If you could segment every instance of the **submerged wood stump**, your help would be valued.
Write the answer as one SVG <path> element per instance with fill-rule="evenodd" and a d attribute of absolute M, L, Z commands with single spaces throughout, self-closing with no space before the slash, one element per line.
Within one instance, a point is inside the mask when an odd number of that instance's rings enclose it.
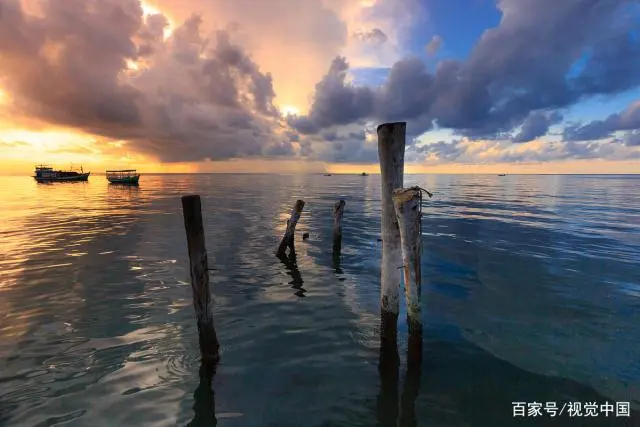
<path fill-rule="evenodd" d="M 201 355 L 203 361 L 214 362 L 219 361 L 219 345 L 213 321 L 211 296 L 209 286 L 209 275 L 208 258 L 205 246 L 205 241 L 202 217 L 200 195 L 189 195 L 181 197 L 190 264 L 190 274 L 194 308 L 196 313 Z"/>
<path fill-rule="evenodd" d="M 421 217 L 422 190 L 418 187 L 404 189 L 396 189 L 393 193 L 393 200 L 398 222 L 401 239 L 402 255 L 402 264 L 404 276 L 404 284 L 410 335 L 415 330 L 421 330 L 421 260 L 422 250 Z"/>
<path fill-rule="evenodd" d="M 382 246 L 381 279 L 381 340 L 395 343 L 397 334 L 397 322 L 399 307 L 399 290 L 401 278 L 400 268 L 402 264 L 401 239 L 393 202 L 393 190 L 403 187 L 404 160 L 406 129 L 406 122 L 384 123 L 377 127 L 378 141 L 378 150 L 381 173 L 381 188 L 382 210 L 381 232 Z"/>
<path fill-rule="evenodd" d="M 280 256 L 285 254 L 288 246 L 292 252 L 294 249 L 295 233 L 295 229 L 300 216 L 305 204 L 304 200 L 297 200 L 291 212 L 290 219 L 287 221 L 287 225 L 285 233 L 277 250 L 276 255 Z"/>
<path fill-rule="evenodd" d="M 334 204 L 333 215 L 334 220 L 333 225 L 333 255 L 339 255 L 341 251 L 342 233 L 342 221 L 346 202 L 342 199 Z"/>

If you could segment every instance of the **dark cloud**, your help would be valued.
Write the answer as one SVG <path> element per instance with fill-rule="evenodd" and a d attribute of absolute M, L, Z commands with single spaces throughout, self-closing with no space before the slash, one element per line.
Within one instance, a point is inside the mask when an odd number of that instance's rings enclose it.
<path fill-rule="evenodd" d="M 627 147 L 640 147 L 640 130 L 631 131 L 625 132 L 622 136 L 612 139 L 611 142 L 612 143 L 622 144 Z"/>
<path fill-rule="evenodd" d="M 632 132 L 628 132 L 623 138 L 623 141 L 626 146 L 631 147 L 640 147 L 640 131 L 636 131 Z"/>
<path fill-rule="evenodd" d="M 294 155 L 295 151 L 294 146 L 289 142 L 284 141 L 280 142 L 276 142 L 269 145 L 264 148 L 262 152 L 265 156 L 272 157 L 290 156 Z"/>
<path fill-rule="evenodd" d="M 563 134 L 563 138 L 568 141 L 584 141 L 602 139 L 612 136 L 614 132 L 621 131 L 628 131 L 640 129 L 640 102 L 636 102 L 627 107 L 623 112 L 613 114 L 602 120 L 597 120 L 584 124 L 575 124 L 567 126 L 564 130 Z"/>
<path fill-rule="evenodd" d="M 337 125 L 347 125 L 358 121 L 373 112 L 374 94 L 373 90 L 367 87 L 361 87 L 353 85 L 347 82 L 348 65 L 345 58 L 339 56 L 332 63 L 327 74 L 315 87 L 315 95 L 309 117 L 289 117 L 288 122 L 302 134 L 317 133 L 319 129 L 323 129 Z"/>
<path fill-rule="evenodd" d="M 364 43 L 369 43 L 375 45 L 381 45 L 385 43 L 389 39 L 386 35 L 380 28 L 375 28 L 370 31 L 366 32 L 360 31 L 354 33 L 353 37 Z"/>
<path fill-rule="evenodd" d="M 125 140 L 138 151 L 156 156 L 164 162 L 256 156 L 299 156 L 327 161 L 356 162 L 378 161 L 375 144 L 367 141 L 365 128 L 372 122 L 408 120 L 408 151 L 417 157 L 450 161 L 472 158 L 465 138 L 489 139 L 487 147 L 499 148 L 506 158 L 577 158 L 597 154 L 611 159 L 638 145 L 639 116 L 636 106 L 600 121 L 570 126 L 565 130 L 566 145 L 550 144 L 538 152 L 510 150 L 503 140 L 526 142 L 540 137 L 561 120 L 560 110 L 590 96 L 615 94 L 640 85 L 640 43 L 629 32 L 638 27 L 627 0 L 498 0 L 503 17 L 498 27 L 485 31 L 466 61 L 444 60 L 431 70 L 419 59 L 411 56 L 394 63 L 381 86 L 369 87 L 352 84 L 348 77 L 349 67 L 346 58 L 334 58 L 325 76 L 316 85 L 309 115 L 281 117 L 274 105 L 273 79 L 224 31 L 203 35 L 201 18 L 195 15 L 181 23 L 166 40 L 167 19 L 161 15 L 143 16 L 139 0 L 37 0 L 39 15 L 27 15 L 18 0 L 0 0 L 0 79 L 12 102 L 11 109 L 16 115 L 80 129 L 112 140 Z M 462 137 L 451 143 L 440 142 L 427 147 L 414 145 L 416 136 L 435 127 L 452 129 Z M 361 40 L 375 44 L 385 43 L 388 37 L 379 29 L 357 35 Z M 612 137 L 617 132 L 628 132 L 611 144 L 575 144 L 570 142 Z M 443 41 L 436 35 L 430 44 L 433 52 Z"/>
<path fill-rule="evenodd" d="M 363 130 L 359 131 L 348 131 L 339 133 L 337 130 L 331 130 L 318 135 L 312 135 L 307 137 L 301 144 L 301 153 L 304 152 L 304 156 L 314 160 L 337 163 L 352 163 L 357 164 L 374 163 L 378 161 L 377 146 L 377 142 L 367 142 L 367 132 Z"/>
<path fill-rule="evenodd" d="M 500 26 L 485 31 L 466 61 L 442 60 L 432 74 L 417 58 L 403 59 L 394 65 L 386 82 L 381 88 L 373 89 L 346 84 L 343 77 L 348 69 L 343 57 L 335 60 L 325 78 L 325 83 L 316 86 L 315 99 L 308 117 L 300 118 L 306 132 L 367 119 L 376 120 L 408 120 L 410 129 L 416 126 L 427 131 L 434 122 L 440 127 L 454 129 L 458 134 L 475 138 L 501 138 L 522 125 L 522 131 L 516 136 L 516 140 L 526 140 L 556 122 L 557 115 L 547 115 L 535 111 L 554 111 L 571 105 L 588 96 L 618 93 L 640 85 L 640 43 L 628 34 L 638 26 L 632 11 L 626 7 L 631 1 L 615 0 L 502 0 L 497 3 L 503 14 Z"/>
<path fill-rule="evenodd" d="M 220 31 L 205 39 L 201 32 L 202 18 L 193 16 L 177 28 L 169 39 L 163 40 L 167 21 L 161 14 L 144 17 L 138 0 L 40 0 L 42 15 L 27 15 L 16 1 L 0 0 L 0 77 L 20 114 L 53 123 L 70 126 L 110 138 L 128 140 L 136 150 L 157 156 L 162 161 L 192 161 L 206 159 L 221 159 L 263 153 L 292 153 L 292 148 L 277 135 L 279 112 L 273 105 L 274 93 L 271 75 L 262 72 L 241 48 L 233 44 L 226 32 Z M 137 61 L 142 69 L 134 73 L 127 72 L 131 61 Z"/>
<path fill-rule="evenodd" d="M 425 47 L 426 52 L 430 55 L 434 55 L 440 50 L 443 43 L 443 41 L 442 37 L 438 35 L 434 35 L 430 40 L 429 42 Z"/>
<path fill-rule="evenodd" d="M 562 116 L 559 112 L 548 113 L 537 111 L 532 111 L 525 120 L 518 134 L 513 137 L 512 141 L 520 143 L 531 141 L 546 134 L 551 126 L 558 123 L 562 120 Z"/>

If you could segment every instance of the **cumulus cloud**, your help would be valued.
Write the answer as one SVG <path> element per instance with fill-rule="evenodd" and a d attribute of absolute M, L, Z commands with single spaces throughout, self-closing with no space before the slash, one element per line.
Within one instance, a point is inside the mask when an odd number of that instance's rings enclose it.
<path fill-rule="evenodd" d="M 361 164 L 374 163 L 378 161 L 377 144 L 375 140 L 367 138 L 367 130 L 351 130 L 349 126 L 338 131 L 334 130 L 326 131 L 319 135 L 313 135 L 307 136 L 304 140 L 306 148 L 305 155 L 308 159 L 334 163 L 348 163 Z"/>
<path fill-rule="evenodd" d="M 602 120 L 597 120 L 584 124 L 575 124 L 565 127 L 563 134 L 563 138 L 568 141 L 584 141 L 602 139 L 612 136 L 614 132 L 621 131 L 628 131 L 640 129 L 640 101 L 630 104 L 623 112 L 613 114 Z"/>
<path fill-rule="evenodd" d="M 631 132 L 626 133 L 622 139 L 622 141 L 626 146 L 633 147 L 640 147 L 640 131 L 636 130 Z"/>
<path fill-rule="evenodd" d="M 339 57 L 333 60 L 328 72 L 324 77 L 315 87 L 315 95 L 309 116 L 296 117 L 290 117 L 288 122 L 301 133 L 310 134 L 318 132 L 318 130 L 334 126 L 351 124 L 368 115 L 369 113 L 362 115 L 362 111 L 373 111 L 374 96 L 373 90 L 365 86 L 363 87 L 356 86 L 348 82 L 347 77 L 348 65 L 345 58 Z"/>
<path fill-rule="evenodd" d="M 438 35 L 434 35 L 425 47 L 426 52 L 430 55 L 434 55 L 440 50 L 443 43 L 443 41 L 442 37 Z"/>
<path fill-rule="evenodd" d="M 504 16 L 499 26 L 485 31 L 466 61 L 446 60 L 439 63 L 432 74 L 418 58 L 405 58 L 395 63 L 385 84 L 379 89 L 370 89 L 345 83 L 337 77 L 346 72 L 346 62 L 340 58 L 335 61 L 324 78 L 334 83 L 316 86 L 315 97 L 309 116 L 300 120 L 308 130 L 315 126 L 320 128 L 367 119 L 380 120 L 396 117 L 408 120 L 410 127 L 417 126 L 426 131 L 435 123 L 441 127 L 454 129 L 460 135 L 476 138 L 492 138 L 501 137 L 522 126 L 516 140 L 526 140 L 556 122 L 557 116 L 534 112 L 543 110 L 552 111 L 567 107 L 588 96 L 619 93 L 640 84 L 640 44 L 628 34 L 637 24 L 624 7 L 629 3 L 621 0 L 567 0 L 559 3 L 552 0 L 502 0 L 497 3 Z M 584 64 L 581 73 L 571 76 L 579 60 Z"/>
<path fill-rule="evenodd" d="M 622 0 L 500 0 L 496 3 L 504 15 L 499 25 L 484 32 L 466 60 L 442 60 L 432 70 L 418 57 L 402 55 L 398 46 L 420 8 L 416 0 L 379 0 L 368 4 L 359 0 L 274 0 L 270 1 L 148 0 L 166 14 L 145 15 L 138 0 L 0 0 L 0 85 L 10 94 L 12 115 L 79 129 L 112 140 L 124 141 L 138 151 L 166 162 L 258 156 L 294 156 L 336 162 L 376 162 L 378 153 L 366 130 L 373 122 L 407 120 L 410 158 L 445 161 L 537 158 L 542 159 L 585 158 L 596 155 L 611 158 L 633 155 L 640 139 L 638 105 L 602 120 L 568 126 L 563 135 L 568 142 L 540 145 L 537 139 L 562 120 L 562 110 L 589 96 L 616 94 L 640 85 L 640 43 L 628 33 L 638 25 Z M 384 84 L 374 87 L 355 85 L 350 79 L 350 63 L 361 65 L 373 58 L 380 64 L 394 57 Z M 434 128 L 451 128 L 459 138 L 426 146 L 414 144 L 414 137 Z M 308 113 L 283 117 L 275 104 L 278 98 L 300 109 L 308 94 L 299 88 L 314 88 Z M 442 46 L 442 38 L 434 35 L 426 50 L 434 54 Z M 581 141 L 608 138 L 610 142 L 576 143 Z M 357 31 L 362 20 L 370 31 Z"/>
<path fill-rule="evenodd" d="M 264 73 L 242 48 L 232 43 L 228 33 L 219 30 L 207 39 L 201 32 L 202 18 L 191 16 L 165 41 L 162 35 L 166 20 L 158 15 L 144 19 L 139 2 L 134 0 L 43 0 L 39 3 L 43 14 L 27 15 L 18 2 L 3 2 L 3 13 L 0 19 L 0 66 L 3 86 L 12 94 L 13 106 L 20 114 L 39 118 L 47 122 L 74 127 L 94 134 L 127 141 L 139 151 L 153 155 L 163 161 L 193 161 L 205 159 L 221 159 L 262 154 L 265 146 L 269 153 L 292 151 L 286 144 L 286 136 L 279 133 L 279 113 L 273 104 L 274 92 L 270 73 Z M 128 64 L 138 61 L 143 65 L 137 72 L 127 72 Z"/>
<path fill-rule="evenodd" d="M 547 134 L 551 126 L 558 123 L 562 120 L 562 115 L 558 112 L 553 112 L 551 113 L 539 111 L 532 111 L 525 119 L 519 132 L 513 137 L 512 141 L 517 143 L 528 142 Z"/>

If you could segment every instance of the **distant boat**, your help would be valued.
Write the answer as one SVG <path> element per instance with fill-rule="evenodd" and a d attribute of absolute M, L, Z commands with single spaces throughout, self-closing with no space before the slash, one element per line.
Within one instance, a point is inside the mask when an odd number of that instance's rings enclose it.
<path fill-rule="evenodd" d="M 118 184 L 137 185 L 139 182 L 140 174 L 138 174 L 136 170 L 106 170 L 106 177 L 109 182 L 113 184 Z"/>
<path fill-rule="evenodd" d="M 502 176 L 500 177 L 505 176 L 506 176 L 506 174 L 498 174 L 498 176 Z"/>
<path fill-rule="evenodd" d="M 331 176 L 331 174 L 329 173 L 325 173 L 324 176 Z"/>
<path fill-rule="evenodd" d="M 363 172 L 362 171 L 361 176 L 367 176 L 369 175 L 365 172 Z"/>
<path fill-rule="evenodd" d="M 44 165 L 40 165 L 35 168 L 34 178 L 38 183 L 53 182 L 68 182 L 87 181 L 90 174 L 90 172 L 84 173 L 82 167 L 80 168 L 80 172 L 72 170 L 62 171 L 64 170 L 55 170 L 50 166 Z"/>

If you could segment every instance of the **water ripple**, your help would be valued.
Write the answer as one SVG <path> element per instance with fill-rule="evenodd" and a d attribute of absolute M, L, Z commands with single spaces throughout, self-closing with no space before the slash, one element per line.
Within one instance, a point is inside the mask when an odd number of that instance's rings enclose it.
<path fill-rule="evenodd" d="M 28 425 L 187 425 L 197 407 L 200 362 L 179 196 L 201 193 L 218 333 L 223 357 L 214 379 L 215 410 L 222 425 L 332 425 L 369 426 L 376 423 L 380 234 L 380 184 L 378 176 L 148 175 L 139 188 L 116 188 L 95 176 L 87 184 L 39 186 L 27 178 L 1 178 L 0 269 L 0 423 Z M 602 397 L 639 402 L 640 349 L 634 337 L 640 333 L 640 201 L 637 178 L 442 176 L 407 176 L 406 184 L 427 187 L 436 195 L 423 203 L 423 310 L 429 358 L 423 370 L 423 390 L 415 403 L 420 425 L 435 425 L 444 418 L 454 427 L 478 416 L 470 402 L 487 402 L 486 412 L 502 412 L 504 402 L 483 400 L 485 384 L 498 384 L 505 400 L 524 392 L 543 400 L 554 390 L 571 397 L 596 396 L 563 381 L 568 379 L 597 390 Z M 280 262 L 274 255 L 292 205 L 298 197 L 306 201 L 297 234 L 310 233 L 309 239 L 296 241 L 296 262 Z M 342 254 L 337 263 L 331 253 L 332 206 L 340 197 L 346 200 Z M 406 322 L 399 322 L 401 344 L 406 346 Z"/>

